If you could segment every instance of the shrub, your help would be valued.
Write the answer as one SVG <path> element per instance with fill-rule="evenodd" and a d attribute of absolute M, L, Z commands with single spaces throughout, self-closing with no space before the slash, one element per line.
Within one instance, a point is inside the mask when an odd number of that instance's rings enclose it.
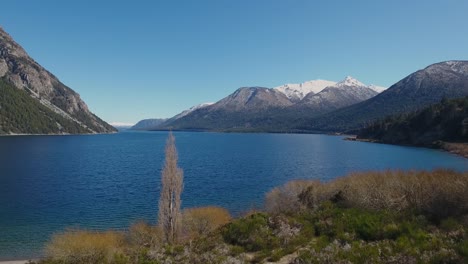
<path fill-rule="evenodd" d="M 53 261 L 63 263 L 111 263 L 115 262 L 114 257 L 121 255 L 124 237 L 121 233 L 111 231 L 103 232 L 98 232 L 79 230 L 70 230 L 61 233 L 55 234 L 47 245 L 46 248 L 46 256 Z"/>
<path fill-rule="evenodd" d="M 162 232 L 159 227 L 150 226 L 148 223 L 141 221 L 133 224 L 129 229 L 127 235 L 127 241 L 129 245 L 135 247 L 140 248 L 142 247 L 151 248 L 162 244 Z"/>
<path fill-rule="evenodd" d="M 461 241 L 458 245 L 458 251 L 461 255 L 465 257 L 466 260 L 468 260 L 468 239 Z"/>
<path fill-rule="evenodd" d="M 230 223 L 223 227 L 221 231 L 224 241 L 231 244 L 244 247 L 248 251 L 270 250 L 278 246 L 279 246 L 279 239 L 274 235 L 273 231 L 268 224 L 268 215 L 261 213 L 256 214 L 243 218 L 239 219 Z"/>
<path fill-rule="evenodd" d="M 206 207 L 192 208 L 184 210 L 182 218 L 184 236 L 187 238 L 192 239 L 196 238 L 202 235 L 205 235 L 219 227 L 228 223 L 231 219 L 229 212 L 224 208 L 212 206 Z"/>
<path fill-rule="evenodd" d="M 328 200 L 350 207 L 363 209 L 400 211 L 407 210 L 415 210 L 428 214 L 437 220 L 452 216 L 460 216 L 468 213 L 468 177 L 468 173 L 460 173 L 449 170 L 435 170 L 431 172 L 425 171 L 395 171 L 356 173 L 335 180 L 328 183 L 313 183 L 299 195 L 301 203 L 314 210 L 321 202 Z"/>
<path fill-rule="evenodd" d="M 274 188 L 266 194 L 265 201 L 265 208 L 267 212 L 275 214 L 282 213 L 294 213 L 299 211 L 305 207 L 299 200 L 299 196 L 304 190 L 310 186 L 312 187 L 318 185 L 318 181 L 302 180 L 294 180 L 289 182 L 288 182 L 282 186 Z"/>

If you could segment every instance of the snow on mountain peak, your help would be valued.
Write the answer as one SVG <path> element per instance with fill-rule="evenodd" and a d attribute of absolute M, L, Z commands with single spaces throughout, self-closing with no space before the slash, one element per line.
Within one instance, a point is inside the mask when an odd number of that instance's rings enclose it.
<path fill-rule="evenodd" d="M 290 100 L 295 101 L 299 101 L 303 99 L 307 94 L 311 93 L 316 94 L 328 87 L 344 88 L 347 87 L 366 87 L 375 91 L 379 93 L 387 88 L 374 85 L 367 85 L 348 75 L 345 79 L 337 83 L 338 82 L 323 80 L 313 80 L 298 84 L 287 84 L 273 88 L 281 92 L 287 96 Z"/>
<path fill-rule="evenodd" d="M 373 90 L 379 93 L 380 93 L 386 89 L 386 87 L 383 87 L 371 84 L 372 85 L 367 85 L 350 76 L 347 76 L 345 79 L 336 84 L 336 87 L 365 87 Z"/>
<path fill-rule="evenodd" d="M 208 103 L 204 103 L 193 106 L 186 110 L 185 110 L 182 112 L 173 117 L 174 119 L 178 119 L 183 117 L 198 109 L 206 107 L 215 104 L 212 102 L 206 102 Z"/>
<path fill-rule="evenodd" d="M 370 85 L 367 87 L 379 93 L 383 92 L 383 91 L 388 88 L 384 87 L 383 87 L 371 84 L 372 85 Z"/>
<path fill-rule="evenodd" d="M 295 84 L 287 84 L 283 85 L 273 88 L 281 92 L 286 95 L 289 99 L 296 100 L 300 100 L 304 98 L 308 94 L 312 92 L 317 93 L 321 91 L 325 88 L 336 84 L 336 82 L 317 79 L 319 80 L 315 80 L 307 81 L 303 83 Z"/>
<path fill-rule="evenodd" d="M 350 76 L 347 76 L 345 79 L 336 84 L 336 86 L 340 87 L 345 86 L 362 86 L 366 87 L 366 85 L 354 78 Z"/>

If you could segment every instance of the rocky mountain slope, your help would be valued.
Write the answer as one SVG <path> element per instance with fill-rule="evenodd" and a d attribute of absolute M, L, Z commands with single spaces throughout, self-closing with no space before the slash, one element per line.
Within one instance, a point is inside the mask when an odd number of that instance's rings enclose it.
<path fill-rule="evenodd" d="M 27 124 L 25 119 L 15 119 L 17 123 L 8 123 L 9 130 L 4 127 L 0 128 L 1 133 L 22 133 L 26 134 L 33 133 L 105 133 L 117 131 L 114 128 L 89 111 L 87 106 L 77 93 L 62 83 L 52 74 L 45 69 L 30 57 L 22 47 L 18 44 L 0 27 L 0 77 L 4 83 L 9 84 L 17 89 L 25 92 L 32 98 L 50 111 L 62 117 L 65 122 L 55 119 L 53 126 L 46 130 L 37 129 L 33 124 Z M 30 104 L 30 111 L 34 112 L 40 116 L 49 115 L 44 113 L 43 107 L 36 107 L 38 104 Z M 10 110 L 20 114 L 24 109 L 17 107 Z M 80 127 L 77 131 L 74 127 L 76 126 Z M 70 126 L 70 122 L 75 125 Z M 18 92 L 14 91 L 11 94 Z"/>
<path fill-rule="evenodd" d="M 284 94 L 276 90 L 262 87 L 242 87 L 237 90 L 232 94 L 221 100 L 209 107 L 211 111 L 221 110 L 234 112 L 247 110 L 250 111 L 259 111 L 264 110 L 270 108 L 280 107 L 284 107 L 289 106 L 293 104 Z"/>
<path fill-rule="evenodd" d="M 230 95 L 211 105 L 202 107 L 190 112 L 190 113 L 178 118 L 172 118 L 158 127 L 158 129 L 171 129 L 176 130 L 180 129 L 189 130 L 203 130 L 234 131 L 243 130 L 254 131 L 263 130 L 276 116 L 271 112 L 279 111 L 294 104 L 284 94 L 276 90 L 262 87 L 243 87 L 238 89 Z"/>
<path fill-rule="evenodd" d="M 431 65 L 423 69 L 411 74 L 376 96 L 366 101 L 325 114 L 323 116 L 312 118 L 305 120 L 298 126 L 306 130 L 335 131 L 347 131 L 362 128 L 375 121 L 390 115 L 414 111 L 438 102 L 445 98 L 449 99 L 463 97 L 468 95 L 468 61 L 448 61 Z"/>

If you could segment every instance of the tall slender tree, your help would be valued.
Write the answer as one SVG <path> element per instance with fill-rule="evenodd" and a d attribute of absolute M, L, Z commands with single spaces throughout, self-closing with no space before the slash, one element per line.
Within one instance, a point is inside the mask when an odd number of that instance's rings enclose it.
<path fill-rule="evenodd" d="M 159 204 L 158 223 L 161 227 L 163 231 L 165 242 L 172 244 L 177 242 L 180 229 L 181 215 L 180 206 L 181 208 L 181 195 L 183 188 L 183 170 L 177 166 L 178 156 L 175 144 L 175 139 L 171 131 L 167 139 L 165 150 L 165 162 L 161 176 L 161 182 L 162 186 L 160 194 Z"/>

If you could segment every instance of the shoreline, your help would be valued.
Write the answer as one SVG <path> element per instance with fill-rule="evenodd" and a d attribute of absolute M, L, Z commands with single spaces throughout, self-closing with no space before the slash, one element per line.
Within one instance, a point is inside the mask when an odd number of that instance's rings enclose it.
<path fill-rule="evenodd" d="M 26 136 L 79 136 L 86 135 L 84 136 L 100 135 L 115 134 L 119 133 L 118 130 L 117 132 L 101 133 L 92 133 L 74 134 L 67 134 L 69 133 L 61 134 L 23 134 L 19 133 L 7 134 L 0 134 L 0 137 L 7 137 Z M 1 264 L 1 261 L 0 263 Z"/>
<path fill-rule="evenodd" d="M 420 145 L 400 144 L 396 144 L 388 143 L 373 139 L 359 138 L 354 135 L 343 138 L 344 140 L 351 141 L 355 141 L 371 143 L 384 144 L 402 146 L 418 147 L 432 149 L 440 150 L 449 153 L 463 158 L 468 159 L 468 143 L 462 143 L 448 142 L 438 141 L 433 144 L 435 145 Z"/>
<path fill-rule="evenodd" d="M 26 264 L 30 262 L 31 261 L 36 261 L 34 260 L 14 260 L 4 261 L 0 260 L 0 264 Z"/>

